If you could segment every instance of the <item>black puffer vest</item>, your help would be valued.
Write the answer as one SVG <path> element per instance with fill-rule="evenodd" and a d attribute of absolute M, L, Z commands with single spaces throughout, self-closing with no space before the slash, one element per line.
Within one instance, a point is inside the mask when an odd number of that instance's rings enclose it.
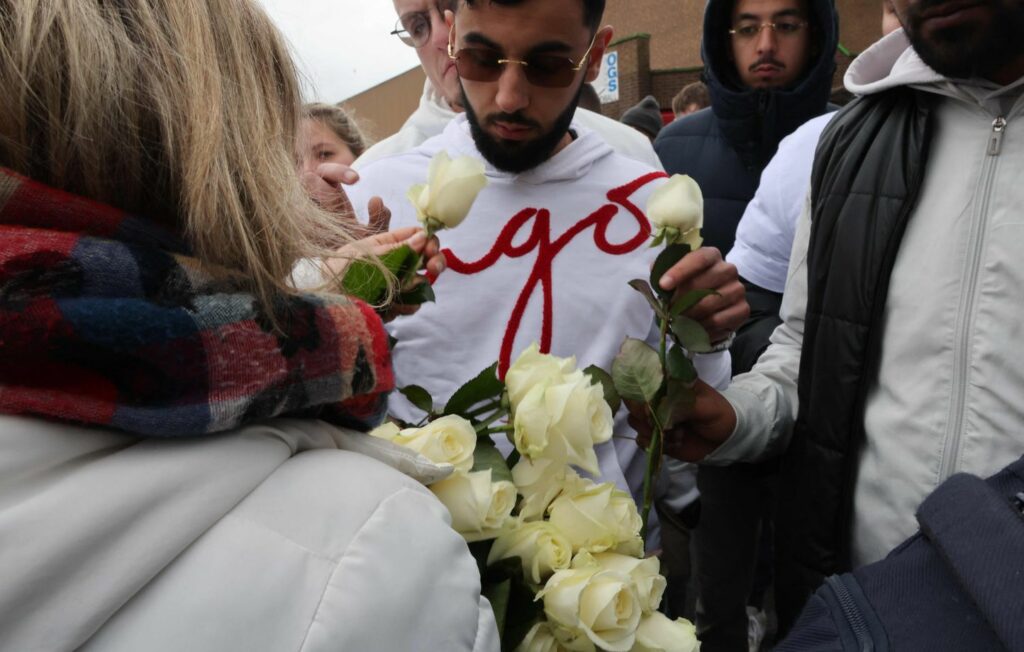
<path fill-rule="evenodd" d="M 813 214 L 808 254 L 808 302 L 798 384 L 799 411 L 792 439 L 783 459 L 777 525 L 777 588 L 780 628 L 788 629 L 810 595 L 828 575 L 849 570 L 853 495 L 861 449 L 865 441 L 864 410 L 867 392 L 876 377 L 882 333 L 882 318 L 891 272 L 923 179 L 932 122 L 932 100 L 924 94 L 904 87 L 858 99 L 842 110 L 828 125 L 819 142 L 812 177 Z"/>

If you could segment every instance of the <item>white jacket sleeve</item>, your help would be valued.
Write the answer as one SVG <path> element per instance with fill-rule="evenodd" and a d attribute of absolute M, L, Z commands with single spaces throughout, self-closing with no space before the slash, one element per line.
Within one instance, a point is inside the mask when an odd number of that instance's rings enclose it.
<path fill-rule="evenodd" d="M 784 321 L 771 336 L 771 344 L 750 372 L 737 376 L 723 393 L 736 412 L 737 424 L 732 436 L 701 463 L 721 465 L 737 462 L 757 461 L 779 453 L 788 443 L 797 412 L 797 382 L 803 338 L 807 298 L 807 254 L 810 230 L 810 200 L 808 195 L 795 237 L 780 315 Z"/>

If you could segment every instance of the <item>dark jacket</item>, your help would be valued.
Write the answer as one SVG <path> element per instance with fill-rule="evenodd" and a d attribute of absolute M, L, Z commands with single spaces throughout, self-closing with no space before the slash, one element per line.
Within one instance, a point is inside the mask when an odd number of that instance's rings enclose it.
<path fill-rule="evenodd" d="M 902 88 L 858 99 L 843 109 L 826 128 L 819 143 L 812 178 L 813 214 L 807 261 L 808 271 L 807 309 L 798 380 L 798 414 L 791 440 L 783 457 L 778 500 L 776 593 L 780 628 L 785 633 L 812 592 L 828 575 L 849 570 L 854 488 L 860 451 L 865 442 L 864 411 L 868 389 L 876 376 L 890 276 L 905 229 L 922 184 L 932 126 L 932 104 L 922 92 Z"/>
<path fill-rule="evenodd" d="M 696 180 L 705 197 L 704 244 L 717 247 L 725 254 L 732 247 L 738 222 L 757 187 L 761 172 L 776 150 L 779 142 L 806 121 L 826 112 L 835 68 L 834 55 L 838 40 L 838 20 L 832 0 L 808 0 L 816 52 L 805 74 L 793 88 L 760 90 L 741 87 L 729 53 L 731 48 L 729 31 L 734 0 L 709 0 L 705 11 L 702 56 L 704 63 L 703 77 L 711 95 L 711 107 L 677 120 L 663 129 L 655 142 L 655 148 L 667 172 L 687 174 Z"/>

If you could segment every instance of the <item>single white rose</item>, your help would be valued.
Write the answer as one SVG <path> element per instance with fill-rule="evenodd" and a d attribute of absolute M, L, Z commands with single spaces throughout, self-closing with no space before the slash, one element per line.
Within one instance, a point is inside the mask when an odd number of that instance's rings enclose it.
<path fill-rule="evenodd" d="M 502 532 L 495 541 L 490 551 L 487 563 L 492 564 L 499 560 L 519 556 L 522 565 L 524 576 L 527 580 L 539 585 L 543 583 L 556 571 L 569 568 L 572 558 L 572 547 L 568 540 L 550 523 L 544 521 L 520 522 Z"/>
<path fill-rule="evenodd" d="M 563 494 L 552 503 L 549 509 L 551 522 L 572 543 L 574 552 L 584 550 L 594 553 L 609 551 L 631 554 L 642 553 L 643 542 L 640 537 L 641 519 L 631 496 L 615 487 L 613 483 L 602 483 L 573 494 Z"/>
<path fill-rule="evenodd" d="M 657 611 L 662 599 L 666 586 L 666 578 L 660 574 L 660 563 L 657 557 L 639 558 L 629 555 L 607 552 L 588 555 L 588 560 L 579 555 L 572 563 L 573 567 L 586 565 L 589 561 L 595 563 L 602 569 L 619 572 L 629 577 L 633 584 L 638 596 L 642 610 L 645 615 Z"/>
<path fill-rule="evenodd" d="M 612 435 L 613 419 L 610 408 L 605 400 L 602 386 L 595 383 L 580 370 L 565 376 L 560 382 L 548 384 L 542 383 L 533 386 L 522 399 L 514 413 L 513 443 L 522 455 L 532 460 L 542 458 L 577 466 L 595 475 L 600 472 L 594 445 L 609 441 Z"/>
<path fill-rule="evenodd" d="M 568 465 L 553 460 L 540 458 L 533 460 L 524 457 L 511 469 L 513 481 L 523 499 L 520 503 L 518 516 L 522 520 L 531 521 L 543 518 L 550 504 L 560 495 L 567 492 L 572 493 L 585 489 L 584 480 Z"/>
<path fill-rule="evenodd" d="M 400 434 L 400 429 L 398 425 L 393 422 L 386 422 L 369 432 L 370 435 L 390 441 Z"/>
<path fill-rule="evenodd" d="M 646 206 L 647 217 L 657 229 L 657 234 L 663 235 L 668 243 L 688 243 L 693 251 L 699 248 L 703 242 L 700 233 L 703 222 L 703 199 L 700 188 L 694 180 L 687 175 L 676 174 L 652 192 Z"/>
<path fill-rule="evenodd" d="M 465 219 L 480 190 L 487 184 L 483 163 L 475 158 L 462 156 L 452 160 L 444 150 L 433 157 L 429 166 L 427 183 L 414 185 L 408 192 L 407 196 L 416 209 L 419 220 L 433 230 L 456 227 Z"/>
<path fill-rule="evenodd" d="M 674 621 L 659 612 L 655 611 L 641 619 L 636 632 L 636 640 L 632 652 L 700 652 L 700 643 L 697 638 L 695 627 L 690 621 L 680 618 Z"/>
<path fill-rule="evenodd" d="M 530 389 L 539 384 L 548 384 L 561 382 L 564 377 L 575 369 L 576 363 L 575 357 L 561 358 L 548 354 L 540 353 L 538 344 L 535 342 L 522 352 L 510 366 L 505 376 L 505 385 L 513 411 L 515 410 Z"/>
<path fill-rule="evenodd" d="M 581 632 L 598 648 L 612 652 L 628 652 L 633 646 L 636 628 L 641 618 L 641 607 L 631 581 L 624 574 L 595 567 L 557 571 L 536 596 L 543 600 L 545 614 L 550 622 L 571 632 Z"/>
<path fill-rule="evenodd" d="M 447 478 L 433 484 L 429 488 L 447 508 L 451 516 L 453 529 L 460 533 L 466 540 L 472 542 L 496 537 L 508 519 L 515 504 L 516 492 L 514 485 L 506 481 L 492 482 L 490 469 L 468 473 L 457 471 Z"/>
<path fill-rule="evenodd" d="M 473 466 L 473 456 L 477 439 L 477 433 L 470 422 L 458 415 L 448 415 L 435 420 L 420 428 L 404 429 L 390 440 L 394 443 L 413 449 L 434 463 L 450 463 L 458 470 L 468 472 Z"/>
<path fill-rule="evenodd" d="M 535 624 L 529 631 L 519 645 L 515 648 L 515 652 L 562 652 L 567 649 L 560 644 L 554 633 L 550 624 L 544 620 Z M 592 643 L 590 649 L 593 650 Z"/>

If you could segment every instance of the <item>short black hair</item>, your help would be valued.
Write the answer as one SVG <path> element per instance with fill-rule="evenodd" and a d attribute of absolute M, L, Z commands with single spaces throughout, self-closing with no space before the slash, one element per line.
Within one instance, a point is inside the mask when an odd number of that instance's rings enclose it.
<path fill-rule="evenodd" d="M 593 35 L 597 31 L 600 25 L 605 7 L 605 0 L 582 0 L 584 11 L 584 22 Z M 485 0 L 494 4 L 509 6 L 521 4 L 524 0 Z M 477 3 L 477 0 L 465 0 L 465 4 L 470 7 L 474 7 Z"/>

